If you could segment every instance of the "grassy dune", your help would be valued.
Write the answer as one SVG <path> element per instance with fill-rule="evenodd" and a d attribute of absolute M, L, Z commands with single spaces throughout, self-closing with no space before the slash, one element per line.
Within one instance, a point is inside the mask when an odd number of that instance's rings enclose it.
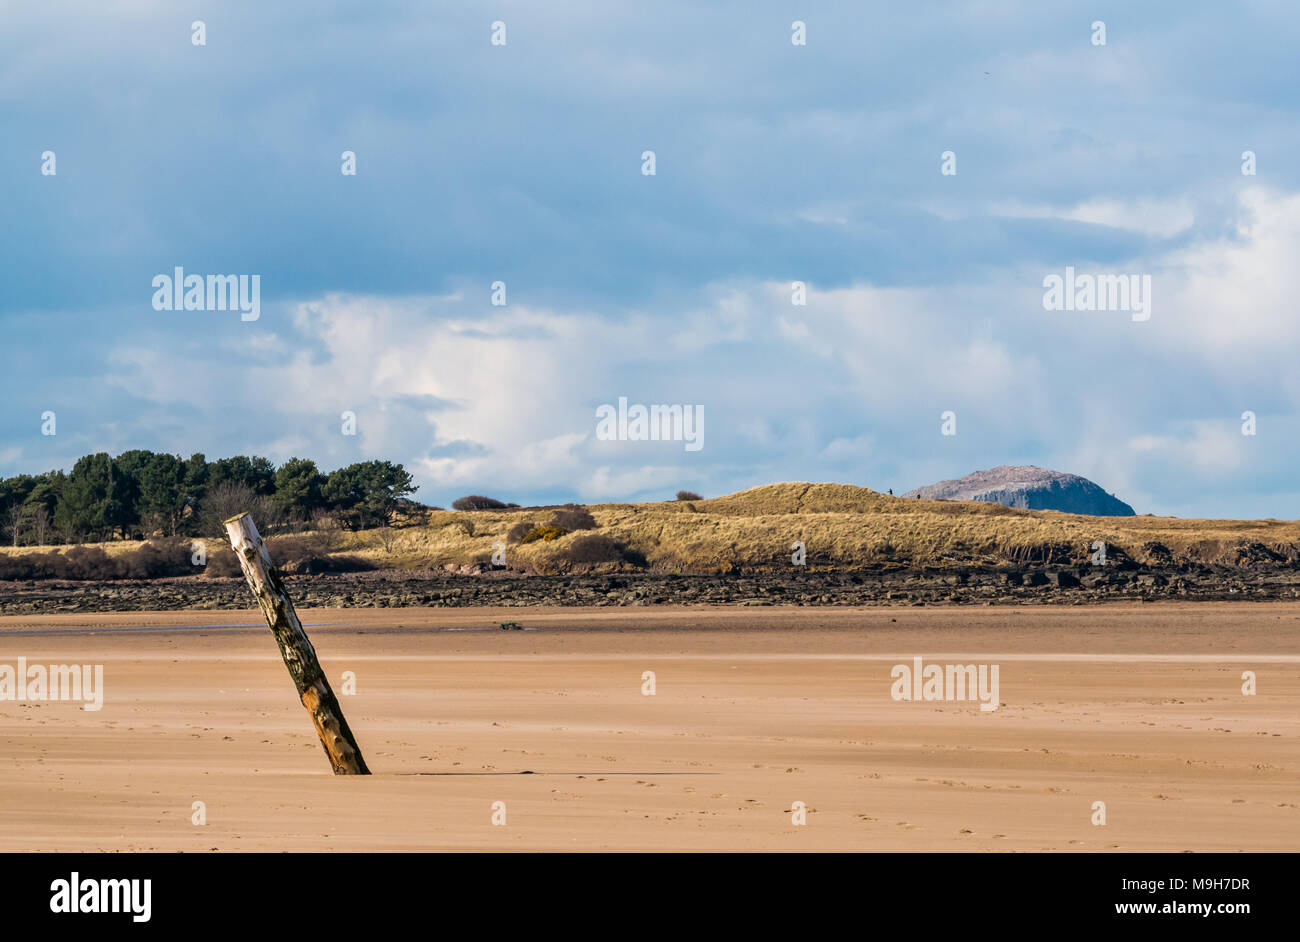
<path fill-rule="evenodd" d="M 805 542 L 809 567 L 1000 565 L 1014 563 L 1084 561 L 1094 540 L 1104 541 L 1112 558 L 1119 552 L 1147 564 L 1190 562 L 1230 565 L 1300 559 L 1300 522 L 1180 519 L 1155 517 L 1093 517 L 1014 509 L 982 502 L 917 500 L 883 495 L 867 488 L 837 484 L 784 483 L 762 486 L 718 498 L 698 501 L 589 505 L 598 528 L 568 533 L 550 541 L 517 542 L 521 523 L 544 526 L 552 522 L 556 509 L 544 508 L 458 512 L 435 510 L 422 512 L 390 530 L 335 534 L 327 539 L 309 533 L 292 539 L 315 541 L 323 554 L 357 556 L 381 568 L 418 569 L 489 562 L 495 543 L 507 543 L 507 564 L 546 573 L 650 567 L 659 571 L 710 572 L 789 567 L 792 542 Z M 110 555 L 136 548 L 137 542 L 99 543 Z M 209 553 L 221 552 L 222 541 L 208 540 Z M 0 548 L 3 553 L 34 552 L 34 548 Z"/>
<path fill-rule="evenodd" d="M 1091 517 L 1016 509 L 980 502 L 906 500 L 851 485 L 786 483 L 758 487 L 727 496 L 693 502 L 593 505 L 588 508 L 599 525 L 598 531 L 656 570 L 709 571 L 789 566 L 790 544 L 799 539 L 806 544 L 808 566 L 992 564 L 1066 558 L 1086 560 L 1092 541 L 1101 540 L 1141 562 L 1161 563 L 1159 548 L 1143 549 L 1154 542 L 1168 549 L 1175 560 L 1234 565 L 1242 561 L 1242 548 L 1255 544 L 1292 561 L 1300 557 L 1300 522 L 1205 520 L 1147 517 Z M 351 534 L 348 551 L 381 562 L 405 566 L 486 561 L 494 542 L 505 541 L 508 531 L 521 521 L 547 524 L 550 511 L 527 510 L 430 513 L 424 525 L 396 530 L 388 552 L 373 533 Z M 508 563 L 546 571 L 564 571 L 566 550 L 583 535 L 580 531 L 552 541 L 508 546 Z"/>

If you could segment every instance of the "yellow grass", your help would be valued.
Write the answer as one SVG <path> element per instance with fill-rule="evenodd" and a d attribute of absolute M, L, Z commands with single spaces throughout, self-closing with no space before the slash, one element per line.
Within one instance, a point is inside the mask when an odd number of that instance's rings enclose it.
<path fill-rule="evenodd" d="M 1177 555 L 1189 555 L 1207 562 L 1230 561 L 1234 547 L 1252 541 L 1283 551 L 1300 544 L 1300 522 L 1211 520 L 1146 517 L 1095 517 L 1013 509 L 990 503 L 911 500 L 880 494 L 867 488 L 836 484 L 785 483 L 763 486 L 718 498 L 693 502 L 592 505 L 588 508 L 601 528 L 595 531 L 641 553 L 655 569 L 724 570 L 734 567 L 788 566 L 793 541 L 805 542 L 810 564 L 849 566 L 904 560 L 920 563 L 999 561 L 1048 544 L 1068 544 L 1081 559 L 1094 541 L 1101 540 L 1144 560 L 1143 544 L 1160 542 Z M 352 535 L 351 552 L 388 565 L 417 566 L 484 561 L 513 525 L 525 520 L 541 526 L 550 521 L 551 511 L 484 511 L 460 512 L 432 511 L 426 524 L 394 531 L 391 552 L 386 552 L 374 531 Z M 552 542 L 507 546 L 507 562 L 552 572 L 577 533 Z"/>
<path fill-rule="evenodd" d="M 565 554 L 585 532 L 598 533 L 643 556 L 656 569 L 689 571 L 788 566 L 793 541 L 805 542 L 810 566 L 848 567 L 892 562 L 925 564 L 1002 562 L 1049 545 L 1068 546 L 1074 558 L 1085 559 L 1092 542 L 1099 540 L 1145 562 L 1144 543 L 1159 542 L 1175 554 L 1207 562 L 1234 562 L 1236 547 L 1252 541 L 1291 554 L 1300 544 L 1300 521 L 1183 519 L 1159 517 L 1094 517 L 1014 509 L 982 502 L 913 500 L 884 495 L 867 488 L 839 484 L 780 483 L 701 501 L 589 505 L 600 529 L 568 534 L 552 542 L 508 543 L 507 563 L 547 572 L 563 571 Z M 486 562 L 514 525 L 526 521 L 539 526 L 552 522 L 553 510 L 428 511 L 423 522 L 382 532 L 374 530 L 340 534 L 330 551 L 358 556 L 385 567 L 410 569 Z M 98 543 L 111 554 L 134 548 L 137 542 Z M 33 548 L 4 548 L 0 552 L 33 552 Z M 209 553 L 222 542 L 209 540 Z"/>

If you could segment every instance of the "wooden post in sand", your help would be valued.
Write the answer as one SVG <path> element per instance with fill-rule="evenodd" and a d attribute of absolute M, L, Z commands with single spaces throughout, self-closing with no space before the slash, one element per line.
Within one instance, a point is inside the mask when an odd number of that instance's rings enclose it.
<path fill-rule="evenodd" d="M 337 700 L 319 663 L 313 647 L 304 630 L 252 519 L 246 512 L 225 520 L 225 527 L 248 583 L 277 641 L 285 664 L 295 684 L 302 703 L 309 712 L 335 774 L 370 774 Z"/>

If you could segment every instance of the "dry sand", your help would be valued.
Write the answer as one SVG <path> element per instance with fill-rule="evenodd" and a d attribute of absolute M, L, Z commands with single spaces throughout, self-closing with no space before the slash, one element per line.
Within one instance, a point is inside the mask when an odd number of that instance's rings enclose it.
<path fill-rule="evenodd" d="M 374 776 L 333 777 L 267 629 L 255 611 L 0 618 L 0 662 L 104 664 L 105 703 L 97 713 L 70 702 L 0 703 L 0 851 L 71 850 L 249 851 L 478 850 L 1290 851 L 1300 847 L 1300 605 L 1172 603 L 1134 606 L 821 610 L 769 608 L 304 610 L 300 613 L 337 691 L 344 671 L 356 672 L 357 693 L 340 699 Z M 972 702 L 895 702 L 890 696 L 890 667 L 918 655 L 934 662 L 999 664 L 1001 709 L 984 713 Z M 1257 696 L 1240 692 L 1245 669 L 1258 675 Z M 656 696 L 641 695 L 643 671 L 656 672 Z M 1107 826 L 1090 824 L 1095 801 L 1106 803 Z M 807 825 L 791 824 L 793 802 L 806 803 Z M 195 800 L 206 803 L 206 826 L 191 824 Z M 492 825 L 493 802 L 505 802 L 506 825 Z M 536 631 L 500 631 L 504 619 Z"/>

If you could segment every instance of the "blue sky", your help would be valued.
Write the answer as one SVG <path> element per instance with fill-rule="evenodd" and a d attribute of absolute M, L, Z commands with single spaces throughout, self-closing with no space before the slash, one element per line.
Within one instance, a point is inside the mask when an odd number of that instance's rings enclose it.
<path fill-rule="evenodd" d="M 1300 127 L 1294 65 L 1300 22 L 1293 3 L 1269 0 L 1195 9 L 1179 3 L 716 3 L 552 3 L 118 3 L 110 10 L 60 3 L 0 3 L 0 396 L 0 475 L 68 466 L 82 453 L 136 449 L 314 458 L 326 468 L 378 456 L 406 463 L 430 504 L 475 491 L 522 503 L 663 498 L 684 487 L 711 495 L 778 480 L 831 480 L 901 491 L 999 464 L 1033 464 L 1086 475 L 1145 513 L 1300 519 L 1294 457 L 1299 428 Z M 153 310 L 151 278 L 179 266 L 192 273 L 260 274 L 263 312 L 250 324 L 230 312 Z M 1042 279 L 1065 269 L 1152 276 L 1152 319 L 1137 323 L 1122 311 L 1044 311 Z M 704 405 L 706 444 L 596 440 L 595 409 L 618 400 Z M 807 46 L 790 44 L 792 21 L 807 23 Z M 340 174 L 342 151 L 356 152 L 357 175 Z M 357 435 L 341 435 L 342 411 L 357 413 Z M 957 413 L 957 435 L 940 434 L 943 411 Z M 807 305 L 790 303 L 794 280 L 808 284 Z M 57 413 L 57 435 L 40 435 L 44 411 Z M 1241 435 L 1243 411 L 1257 413 L 1257 435 Z M 193 20 L 205 21 L 207 45 L 191 45 Z M 41 175 L 43 151 L 56 152 L 57 175 Z M 641 174 L 642 151 L 656 151 L 656 175 Z M 507 284 L 507 305 L 489 303 L 495 280 Z M 945 150 L 956 153 L 956 176 L 939 173 Z M 489 42 L 495 20 L 506 23 L 506 46 Z M 1092 45 L 1092 22 L 1106 23 L 1106 46 Z M 1256 152 L 1257 175 L 1241 174 L 1245 150 Z"/>

